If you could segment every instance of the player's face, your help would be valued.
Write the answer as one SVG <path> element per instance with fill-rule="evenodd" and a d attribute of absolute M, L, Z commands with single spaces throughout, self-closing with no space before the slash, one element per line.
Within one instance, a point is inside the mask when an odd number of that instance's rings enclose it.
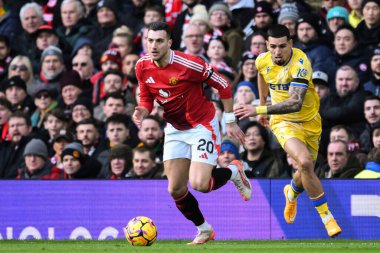
<path fill-rule="evenodd" d="M 292 44 L 292 40 L 288 40 L 287 37 L 276 38 L 272 37 L 268 37 L 268 40 L 266 41 L 268 50 L 271 52 L 272 60 L 275 64 L 280 65 L 284 65 L 289 60 L 291 53 Z"/>
<path fill-rule="evenodd" d="M 171 38 L 170 40 L 166 31 L 162 30 L 157 31 L 149 30 L 148 33 L 147 39 L 147 43 L 148 53 L 152 60 L 156 62 L 157 63 L 163 63 L 168 59 L 172 42 Z"/>

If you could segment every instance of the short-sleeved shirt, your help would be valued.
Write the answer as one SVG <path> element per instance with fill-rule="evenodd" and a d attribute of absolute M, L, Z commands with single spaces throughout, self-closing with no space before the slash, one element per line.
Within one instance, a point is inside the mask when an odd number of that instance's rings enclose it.
<path fill-rule="evenodd" d="M 307 91 L 300 111 L 292 113 L 271 116 L 277 120 L 283 120 L 295 122 L 303 122 L 312 120 L 318 113 L 319 109 L 319 98 L 312 81 L 312 71 L 311 64 L 304 52 L 296 48 L 292 48 L 290 60 L 285 64 L 280 66 L 273 63 L 270 51 L 260 54 L 256 61 L 256 66 L 259 72 L 263 77 L 269 88 L 272 104 L 275 104 L 283 101 L 289 99 L 289 87 L 294 86 L 307 89 Z"/>

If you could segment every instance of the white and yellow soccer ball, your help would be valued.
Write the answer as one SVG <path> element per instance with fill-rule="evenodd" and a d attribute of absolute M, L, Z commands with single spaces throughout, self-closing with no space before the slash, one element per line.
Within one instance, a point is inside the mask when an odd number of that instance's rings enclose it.
<path fill-rule="evenodd" d="M 150 218 L 143 216 L 137 216 L 129 221 L 127 225 L 124 229 L 125 235 L 127 240 L 131 245 L 136 246 L 150 246 L 156 241 L 157 237 L 157 228 L 155 224 Z"/>

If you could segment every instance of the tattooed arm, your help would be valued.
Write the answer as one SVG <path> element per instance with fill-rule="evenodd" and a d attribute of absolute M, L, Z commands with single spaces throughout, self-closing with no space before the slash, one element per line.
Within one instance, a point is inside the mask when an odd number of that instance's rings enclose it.
<path fill-rule="evenodd" d="M 296 112 L 300 111 L 302 107 L 303 101 L 305 97 L 307 90 L 306 88 L 305 88 L 290 86 L 289 90 L 289 94 L 290 96 L 288 99 L 274 105 L 272 105 L 268 106 L 268 114 L 284 114 Z"/>

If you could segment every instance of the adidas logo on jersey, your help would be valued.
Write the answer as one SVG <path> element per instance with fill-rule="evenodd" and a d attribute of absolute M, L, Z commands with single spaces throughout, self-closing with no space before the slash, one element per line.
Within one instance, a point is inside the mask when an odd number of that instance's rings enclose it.
<path fill-rule="evenodd" d="M 154 79 L 151 77 L 149 77 L 146 81 L 146 83 L 151 83 L 151 84 L 155 83 Z"/>
<path fill-rule="evenodd" d="M 204 153 L 200 155 L 199 158 L 208 159 L 208 157 L 206 153 Z"/>

